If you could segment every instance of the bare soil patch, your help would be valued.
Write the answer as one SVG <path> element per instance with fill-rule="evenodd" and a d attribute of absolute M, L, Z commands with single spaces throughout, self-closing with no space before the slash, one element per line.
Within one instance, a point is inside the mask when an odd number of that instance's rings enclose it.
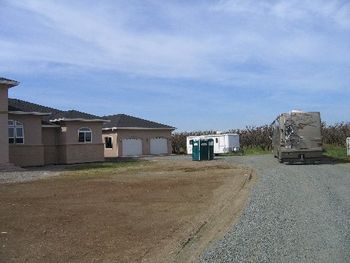
<path fill-rule="evenodd" d="M 63 176 L 32 182 L 0 185 L 0 262 L 192 262 L 208 244 L 212 240 L 223 234 L 239 215 L 247 198 L 252 175 L 252 170 L 234 167 L 219 161 L 201 162 L 162 160 L 123 164 L 86 166 L 80 167 L 75 171 L 66 172 Z"/>

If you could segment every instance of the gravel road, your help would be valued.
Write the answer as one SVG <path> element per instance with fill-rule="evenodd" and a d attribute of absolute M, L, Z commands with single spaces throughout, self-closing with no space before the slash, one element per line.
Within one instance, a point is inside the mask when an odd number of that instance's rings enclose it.
<path fill-rule="evenodd" d="M 214 242 L 200 257 L 198 262 L 350 262 L 350 164 L 290 165 L 280 164 L 269 155 L 249 157 L 225 157 L 228 162 L 249 166 L 256 169 L 258 177 L 258 181 L 253 190 L 250 198 L 240 219 L 221 240 Z"/>

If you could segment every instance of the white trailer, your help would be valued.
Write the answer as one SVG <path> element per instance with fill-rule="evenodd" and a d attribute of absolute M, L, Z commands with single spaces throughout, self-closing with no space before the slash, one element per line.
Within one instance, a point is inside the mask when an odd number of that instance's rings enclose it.
<path fill-rule="evenodd" d="M 346 140 L 347 150 L 347 155 L 350 156 L 350 138 L 349 136 Z"/>
<path fill-rule="evenodd" d="M 189 136 L 186 138 L 186 142 L 187 154 L 192 154 L 192 146 L 193 140 L 204 139 L 213 139 L 214 141 L 214 154 L 219 154 L 239 151 L 240 147 L 239 139 L 239 135 L 237 134 L 211 134 L 209 135 L 193 136 Z"/>

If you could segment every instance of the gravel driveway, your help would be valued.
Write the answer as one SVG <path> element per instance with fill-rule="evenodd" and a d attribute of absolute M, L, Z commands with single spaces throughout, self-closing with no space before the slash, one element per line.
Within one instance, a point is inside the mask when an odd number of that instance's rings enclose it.
<path fill-rule="evenodd" d="M 350 164 L 294 165 L 280 164 L 269 155 L 264 156 L 244 157 L 230 157 L 224 158 L 229 162 L 250 166 L 256 169 L 259 178 L 239 222 L 220 240 L 211 245 L 200 257 L 199 262 L 350 262 Z"/>

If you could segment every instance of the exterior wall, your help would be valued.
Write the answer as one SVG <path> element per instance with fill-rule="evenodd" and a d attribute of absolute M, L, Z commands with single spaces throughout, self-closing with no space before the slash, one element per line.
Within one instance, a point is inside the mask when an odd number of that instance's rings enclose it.
<path fill-rule="evenodd" d="M 44 147 L 41 145 L 10 145 L 10 152 L 9 150 L 10 158 L 10 162 L 18 166 L 24 167 L 33 166 L 40 166 L 44 165 Z"/>
<path fill-rule="evenodd" d="M 99 144 L 76 144 L 72 145 L 60 146 L 60 152 L 62 157 L 61 160 L 62 160 L 67 164 L 81 163 L 90 162 L 99 162 L 104 161 L 104 155 L 103 144 L 101 143 Z"/>
<path fill-rule="evenodd" d="M 117 142 L 118 137 L 116 132 L 111 132 L 109 133 L 103 132 L 102 138 L 103 140 L 103 144 L 105 141 L 105 137 L 112 137 L 112 148 L 104 148 L 104 157 L 108 158 L 113 157 L 117 157 L 119 152 L 118 151 L 118 140 Z"/>
<path fill-rule="evenodd" d="M 44 165 L 44 148 L 42 142 L 42 134 L 41 117 L 42 116 L 9 114 L 8 119 L 15 120 L 23 123 L 24 133 L 24 144 L 9 144 L 9 156 L 10 162 L 16 165 L 21 166 L 37 166 Z"/>
<path fill-rule="evenodd" d="M 9 155 L 8 134 L 8 88 L 4 86 L 0 85 L 0 164 L 3 163 L 8 163 L 9 161 Z"/>
<path fill-rule="evenodd" d="M 104 161 L 104 145 L 102 142 L 102 122 L 85 122 L 75 121 L 73 122 L 62 122 L 58 137 L 57 139 L 58 145 L 57 157 L 58 163 L 64 164 L 91 162 Z M 82 143 L 78 141 L 78 133 L 80 128 L 90 128 L 92 132 L 92 142 L 86 143 Z"/>
<path fill-rule="evenodd" d="M 102 123 L 100 122 L 88 122 L 74 121 L 71 121 L 67 122 L 62 122 L 61 125 L 61 132 L 59 138 L 59 144 L 86 144 L 84 143 L 79 143 L 78 138 L 78 130 L 81 128 L 90 128 L 92 131 L 92 144 L 102 144 Z"/>
<path fill-rule="evenodd" d="M 122 148 L 122 140 L 130 138 L 138 138 L 142 140 L 143 155 L 150 155 L 150 140 L 153 138 L 159 137 L 168 139 L 168 154 L 171 154 L 172 150 L 171 143 L 171 130 L 160 130 L 162 129 L 156 130 L 157 129 L 151 130 L 146 129 L 144 130 L 139 129 L 135 130 L 130 129 L 128 130 L 119 129 L 114 131 L 103 131 L 103 137 L 110 136 L 113 138 L 113 149 L 104 149 L 105 157 L 115 157 L 122 156 L 123 149 Z"/>
<path fill-rule="evenodd" d="M 42 130 L 42 142 L 44 146 L 44 161 L 45 165 L 52 164 L 57 164 L 58 162 L 58 153 L 59 149 L 58 144 L 58 139 L 60 128 L 50 127 L 43 127 Z"/>

